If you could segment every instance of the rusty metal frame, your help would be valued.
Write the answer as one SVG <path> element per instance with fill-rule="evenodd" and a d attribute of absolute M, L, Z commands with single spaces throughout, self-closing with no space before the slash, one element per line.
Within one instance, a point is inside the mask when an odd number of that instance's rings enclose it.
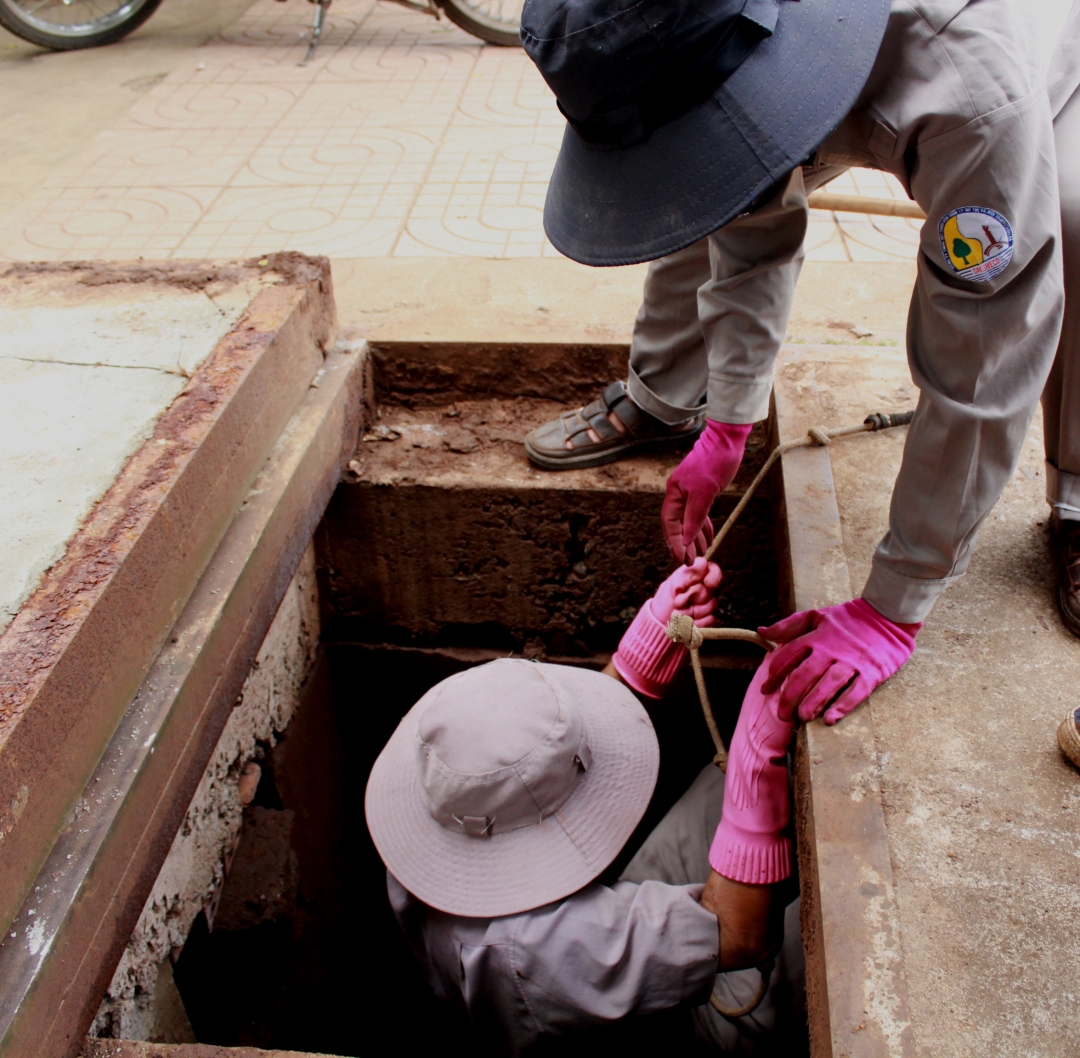
<path fill-rule="evenodd" d="M 361 347 L 333 351 L 301 406 L 283 432 L 123 718 L 28 897 L 0 945 L 0 1053 L 9 1058 L 79 1054 L 86 1033 L 262 641 L 356 442 L 362 414 L 365 350 Z"/>
<path fill-rule="evenodd" d="M 872 713 L 865 706 L 831 729 L 818 722 L 800 727 L 795 752 L 796 811 L 811 1052 L 813 1058 L 908 1058 L 916 1053 L 908 1015 L 907 987 L 875 747 Z M 852 594 L 828 447 L 796 449 L 782 456 L 783 525 L 787 535 L 786 556 L 789 612 L 845 602 Z M 797 436 L 805 427 L 796 414 L 797 395 L 787 390 L 779 370 L 774 391 L 778 432 L 783 437 Z"/>
<path fill-rule="evenodd" d="M 0 639 L 0 926 L 5 933 L 159 650 L 255 477 L 320 367 L 337 331 L 328 260 L 281 253 L 254 265 L 227 267 L 226 272 L 255 270 L 271 280 L 158 421 L 153 436 L 130 459 Z M 169 266 L 113 265 L 109 283 L 167 281 Z M 79 264 L 56 265 L 79 282 Z M 207 265 L 199 274 L 218 275 L 217 266 Z M 40 272 L 53 266 L 24 266 Z"/>

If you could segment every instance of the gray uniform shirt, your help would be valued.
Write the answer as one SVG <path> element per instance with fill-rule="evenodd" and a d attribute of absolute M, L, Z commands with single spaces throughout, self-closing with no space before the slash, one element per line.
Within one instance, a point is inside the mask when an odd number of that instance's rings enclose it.
<path fill-rule="evenodd" d="M 477 1029 L 498 1053 L 519 1054 L 542 1034 L 560 1034 L 613 1021 L 630 1014 L 650 1014 L 689 1001 L 705 1003 L 714 984 L 719 943 L 717 918 L 699 905 L 702 885 L 670 885 L 659 881 L 619 882 L 613 888 L 595 883 L 561 901 L 520 914 L 489 919 L 466 918 L 442 913 L 417 900 L 388 872 L 388 893 L 396 916 L 433 989 L 440 997 L 465 1008 Z"/>
<path fill-rule="evenodd" d="M 912 376 L 922 392 L 893 496 L 890 523 L 863 594 L 880 612 L 900 623 L 923 620 L 940 591 L 967 568 L 977 532 L 1010 478 L 1057 348 L 1064 301 L 1058 161 L 1062 137 L 1076 136 L 1076 124 L 1070 122 L 1080 81 L 1080 0 L 894 0 L 886 33 L 866 86 L 852 110 L 809 163 L 796 169 L 768 201 L 687 249 L 652 264 L 631 347 L 630 396 L 665 422 L 678 422 L 701 410 L 719 422 L 751 423 L 767 416 L 774 361 L 787 328 L 808 220 L 807 194 L 850 166 L 873 167 L 894 174 L 926 212 L 907 336 Z M 1080 508 L 1080 480 L 1055 472 L 1051 499 Z M 1069 244 L 1071 272 L 1080 268 L 1080 246 Z M 694 404 L 707 377 L 705 409 Z M 1080 350 L 1065 350 L 1071 360 L 1080 361 Z"/>
<path fill-rule="evenodd" d="M 1080 50 L 1063 46 L 1074 35 L 1079 7 L 1070 0 L 925 0 L 916 4 L 896 0 L 873 73 L 854 109 L 819 151 L 817 165 L 867 165 L 895 174 L 926 213 L 908 329 L 908 360 L 921 397 L 893 494 L 889 532 L 879 546 L 863 596 L 888 617 L 903 621 L 921 620 L 943 587 L 966 570 L 978 529 L 1011 476 L 1056 351 L 1064 303 L 1060 213 L 1053 119 L 1080 82 Z"/>

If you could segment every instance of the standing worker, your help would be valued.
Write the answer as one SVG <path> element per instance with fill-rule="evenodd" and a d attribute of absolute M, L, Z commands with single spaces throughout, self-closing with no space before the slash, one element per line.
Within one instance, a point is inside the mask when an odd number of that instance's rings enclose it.
<path fill-rule="evenodd" d="M 906 339 L 911 373 L 921 392 L 893 493 L 890 521 L 860 599 L 787 618 L 763 633 L 790 648 L 773 652 L 762 692 L 779 694 L 782 711 L 836 723 L 903 664 L 937 595 L 966 569 L 978 531 L 1013 473 L 1040 394 L 1043 400 L 1051 533 L 1061 615 L 1070 631 L 1080 631 L 1080 0 L 711 0 L 528 0 L 521 36 L 569 122 L 548 191 L 544 226 L 553 244 L 570 258 L 595 266 L 651 261 L 632 341 L 629 378 L 609 385 L 597 402 L 537 429 L 525 441 L 530 459 L 548 469 L 597 465 L 648 445 L 698 440 L 669 479 L 662 512 L 664 533 L 676 560 L 693 560 L 712 538 L 708 510 L 736 473 L 752 423 L 766 418 L 774 361 L 785 332 L 803 256 L 809 193 L 854 165 L 893 173 L 926 213 Z"/>

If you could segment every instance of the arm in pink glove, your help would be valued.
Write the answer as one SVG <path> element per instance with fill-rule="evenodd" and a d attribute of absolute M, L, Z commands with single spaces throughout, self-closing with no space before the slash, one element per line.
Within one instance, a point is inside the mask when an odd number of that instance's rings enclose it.
<path fill-rule="evenodd" d="M 691 450 L 669 477 L 661 512 L 663 528 L 668 545 L 676 561 L 689 563 L 704 553 L 713 536 L 713 528 L 708 513 L 716 497 L 732 482 L 741 463 L 752 424 L 736 425 L 706 420 L 706 427 Z"/>
<path fill-rule="evenodd" d="M 805 723 L 824 715 L 825 724 L 834 724 L 848 714 L 905 663 L 914 650 L 915 637 L 923 624 L 897 624 L 887 619 L 861 598 L 838 605 L 794 614 L 768 628 L 760 628 L 758 633 L 780 645 L 766 660 L 768 678 L 761 687 L 765 695 L 780 691 L 779 710 L 782 717 L 793 717 L 796 710 Z"/>
<path fill-rule="evenodd" d="M 699 627 L 709 627 L 715 621 L 712 615 L 716 602 L 714 594 L 721 581 L 721 572 L 717 565 L 699 557 L 689 566 L 681 566 L 663 582 L 652 599 L 643 605 L 624 635 L 611 662 L 619 675 L 631 688 L 648 697 L 659 698 L 675 676 L 688 655 L 685 648 L 671 640 L 666 631 L 671 616 L 676 613 L 688 613 Z"/>
<path fill-rule="evenodd" d="M 790 810 L 786 757 L 795 729 L 794 716 L 781 716 L 778 694 L 764 692 L 770 658 L 766 658 L 759 667 L 746 693 L 731 743 L 725 781 L 722 814 L 709 854 L 710 865 L 720 875 L 739 882 L 760 885 L 780 882 L 791 874 L 791 839 L 787 832 Z"/>

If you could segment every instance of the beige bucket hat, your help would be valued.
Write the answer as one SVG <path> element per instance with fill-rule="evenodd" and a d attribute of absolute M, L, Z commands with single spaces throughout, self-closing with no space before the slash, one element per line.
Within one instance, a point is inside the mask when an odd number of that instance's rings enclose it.
<path fill-rule="evenodd" d="M 369 831 L 386 866 L 404 887 L 425 903 L 444 912 L 469 917 L 496 917 L 522 912 L 563 898 L 592 881 L 615 857 L 643 815 L 655 785 L 660 754 L 651 722 L 635 696 L 619 681 L 594 671 L 506 658 L 462 672 L 437 684 L 406 714 L 375 763 L 367 786 L 365 808 Z"/>

